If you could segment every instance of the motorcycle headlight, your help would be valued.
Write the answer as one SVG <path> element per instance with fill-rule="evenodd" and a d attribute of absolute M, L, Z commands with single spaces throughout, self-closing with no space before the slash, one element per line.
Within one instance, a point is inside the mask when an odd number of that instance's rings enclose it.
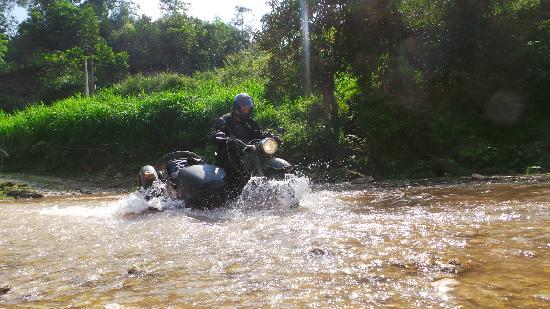
<path fill-rule="evenodd" d="M 259 144 L 261 151 L 267 155 L 274 155 L 277 151 L 278 147 L 278 143 L 272 138 L 266 138 L 262 140 L 261 140 Z"/>

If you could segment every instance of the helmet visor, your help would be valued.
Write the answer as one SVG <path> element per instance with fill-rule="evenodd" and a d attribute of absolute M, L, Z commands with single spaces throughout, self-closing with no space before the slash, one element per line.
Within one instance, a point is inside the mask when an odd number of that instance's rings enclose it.
<path fill-rule="evenodd" d="M 239 106 L 239 110 L 241 114 L 246 115 L 250 114 L 252 111 L 252 106 L 247 104 L 240 104 Z"/>
<path fill-rule="evenodd" d="M 241 115 L 248 115 L 252 113 L 254 105 L 252 98 L 248 97 L 248 98 L 243 99 L 238 102 L 238 110 Z"/>

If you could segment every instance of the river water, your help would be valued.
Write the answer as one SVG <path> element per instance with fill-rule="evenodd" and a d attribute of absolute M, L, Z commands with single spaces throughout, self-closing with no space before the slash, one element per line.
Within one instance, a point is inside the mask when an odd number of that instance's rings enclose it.
<path fill-rule="evenodd" d="M 103 307 L 107 308 L 146 307 L 290 307 L 493 308 L 512 307 L 533 308 L 550 307 L 550 183 L 472 183 L 428 185 L 371 185 L 360 187 L 312 186 L 302 179 L 294 184 L 300 200 L 299 208 L 288 208 L 285 203 L 271 203 L 272 196 L 250 194 L 230 208 L 207 211 L 186 210 L 176 201 L 145 201 L 139 193 L 66 197 L 51 197 L 40 200 L 0 202 L 0 286 L 9 284 L 11 289 L 0 297 L 0 307 Z M 150 205 L 163 211 L 147 211 Z"/>

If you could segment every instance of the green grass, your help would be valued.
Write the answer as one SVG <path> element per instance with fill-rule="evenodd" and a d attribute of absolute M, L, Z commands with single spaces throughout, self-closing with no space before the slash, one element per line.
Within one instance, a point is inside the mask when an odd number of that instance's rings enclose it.
<path fill-rule="evenodd" d="M 223 86 L 212 75 L 198 74 L 192 78 L 182 78 L 189 85 L 173 88 L 171 83 L 167 90 L 160 87 L 155 90 L 132 92 L 126 84 L 103 90 L 91 98 L 73 97 L 57 102 L 51 106 L 40 105 L 31 107 L 12 115 L 0 114 L 0 146 L 22 165 L 40 166 L 46 169 L 60 167 L 66 165 L 85 165 L 85 162 L 78 162 L 86 159 L 100 163 L 107 161 L 134 162 L 146 160 L 153 156 L 172 149 L 197 149 L 204 145 L 212 120 L 216 117 L 228 111 L 235 94 L 246 91 L 256 98 L 258 109 L 258 118 L 262 118 L 262 111 L 271 109 L 263 107 L 269 104 L 263 101 L 263 83 L 257 80 L 243 80 L 238 83 Z M 148 77 L 144 79 L 150 84 L 153 77 Z M 136 83 L 139 77 L 134 77 L 132 83 Z M 158 78 L 164 81 L 165 75 Z M 105 160 L 98 159 L 103 156 Z"/>

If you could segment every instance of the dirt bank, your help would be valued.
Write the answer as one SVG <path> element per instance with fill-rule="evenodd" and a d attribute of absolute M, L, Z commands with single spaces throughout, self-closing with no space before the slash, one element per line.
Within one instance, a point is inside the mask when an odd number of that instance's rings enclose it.
<path fill-rule="evenodd" d="M 30 192 L 35 192 L 40 195 L 45 196 L 52 196 L 73 195 L 103 193 L 122 193 L 134 190 L 137 186 L 137 182 L 134 175 L 124 175 L 120 174 L 107 176 L 105 175 L 84 175 L 80 177 L 52 176 L 23 174 L 21 173 L 0 173 L 0 183 L 5 188 L 12 191 L 18 188 L 24 189 Z M 29 198 L 38 197 L 37 195 L 31 196 L 24 195 L 20 198 Z M 16 197 L 4 193 L 4 198 Z"/>

